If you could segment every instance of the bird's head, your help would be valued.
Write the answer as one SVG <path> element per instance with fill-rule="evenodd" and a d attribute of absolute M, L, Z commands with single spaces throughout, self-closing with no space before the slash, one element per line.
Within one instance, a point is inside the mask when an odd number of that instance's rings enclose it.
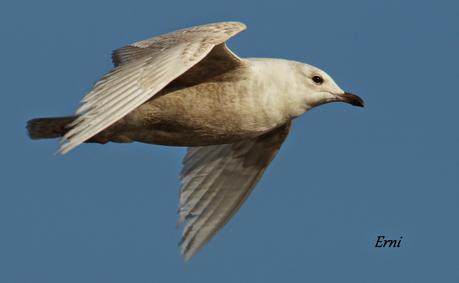
<path fill-rule="evenodd" d="M 333 102 L 344 102 L 355 106 L 364 107 L 364 100 L 358 96 L 342 90 L 327 73 L 313 66 L 305 64 L 298 65 L 301 76 L 301 81 L 304 91 L 303 95 L 307 105 L 311 108 L 323 104 Z"/>

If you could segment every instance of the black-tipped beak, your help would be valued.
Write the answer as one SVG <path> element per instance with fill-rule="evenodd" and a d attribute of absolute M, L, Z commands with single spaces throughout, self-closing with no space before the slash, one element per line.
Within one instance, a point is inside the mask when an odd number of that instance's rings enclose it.
<path fill-rule="evenodd" d="M 339 99 L 344 102 L 348 103 L 355 106 L 364 107 L 364 103 L 363 99 L 358 96 L 351 93 L 346 92 L 343 94 L 338 95 Z"/>

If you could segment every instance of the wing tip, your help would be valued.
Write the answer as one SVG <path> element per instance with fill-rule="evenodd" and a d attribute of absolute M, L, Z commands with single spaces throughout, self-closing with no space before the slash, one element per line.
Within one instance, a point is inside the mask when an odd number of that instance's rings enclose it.
<path fill-rule="evenodd" d="M 241 27 L 241 31 L 246 30 L 247 29 L 247 25 L 241 22 L 237 21 L 233 22 L 237 24 Z"/>
<path fill-rule="evenodd" d="M 183 243 L 184 241 L 183 237 L 181 240 L 180 247 L 180 253 L 185 263 L 188 263 L 196 254 L 199 249 L 194 248 L 194 249 L 188 244 Z"/>
<path fill-rule="evenodd" d="M 224 21 L 220 22 L 214 23 L 209 23 L 209 25 L 215 24 L 219 24 L 234 25 L 240 27 L 242 29 L 246 29 L 247 27 L 247 25 L 242 22 L 238 21 Z"/>
<path fill-rule="evenodd" d="M 227 22 L 223 22 L 222 24 L 227 24 L 233 26 L 234 26 L 234 28 L 233 32 L 230 37 L 232 37 L 241 32 L 247 29 L 247 28 L 246 24 L 243 23 L 238 21 L 231 21 Z"/>
<path fill-rule="evenodd" d="M 64 139 L 61 141 L 62 143 L 59 148 L 58 148 L 54 154 L 57 155 L 64 155 L 73 149 L 77 146 L 80 144 L 77 144 L 73 143 L 70 141 L 68 141 Z"/>
<path fill-rule="evenodd" d="M 189 263 L 191 259 L 194 255 L 193 254 L 185 253 L 181 252 L 181 255 L 185 263 Z"/>

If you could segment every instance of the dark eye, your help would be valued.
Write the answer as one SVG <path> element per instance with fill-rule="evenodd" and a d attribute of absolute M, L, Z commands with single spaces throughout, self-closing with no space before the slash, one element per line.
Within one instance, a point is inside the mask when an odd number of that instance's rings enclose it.
<path fill-rule="evenodd" d="M 318 84 L 322 84 L 323 82 L 323 78 L 320 76 L 313 76 L 312 79 L 314 83 Z"/>

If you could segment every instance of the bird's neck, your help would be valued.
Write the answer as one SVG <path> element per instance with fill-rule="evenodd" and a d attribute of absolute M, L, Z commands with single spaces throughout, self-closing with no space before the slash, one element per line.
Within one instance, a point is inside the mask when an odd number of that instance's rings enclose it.
<path fill-rule="evenodd" d="M 270 114 L 281 120 L 286 121 L 299 116 L 311 108 L 307 103 L 303 94 L 304 89 L 301 83 L 298 79 L 297 73 L 295 69 L 297 62 L 280 59 L 256 58 L 251 58 L 252 72 L 255 78 L 253 86 L 260 95 L 260 100 L 267 109 Z"/>

